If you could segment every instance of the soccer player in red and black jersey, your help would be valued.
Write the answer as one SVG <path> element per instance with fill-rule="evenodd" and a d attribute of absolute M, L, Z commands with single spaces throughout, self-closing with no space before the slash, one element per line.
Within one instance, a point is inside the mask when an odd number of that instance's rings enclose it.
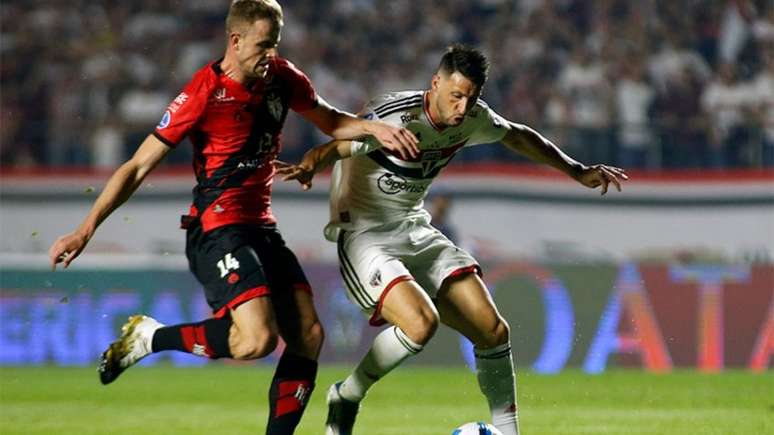
<path fill-rule="evenodd" d="M 272 353 L 280 336 L 286 343 L 270 389 L 270 412 L 266 434 L 292 434 L 301 417 L 315 381 L 318 355 L 323 341 L 323 331 L 314 308 L 310 286 L 294 254 L 285 246 L 270 208 L 271 185 L 275 171 L 274 162 L 280 150 L 280 133 L 289 108 L 296 111 L 328 135 L 344 140 L 370 134 L 404 156 L 417 155 L 416 139 L 408 130 L 383 123 L 360 119 L 331 107 L 317 95 L 306 75 L 276 53 L 282 26 L 282 9 L 274 0 L 237 0 L 231 5 L 226 23 L 227 45 L 224 57 L 201 68 L 168 107 L 155 131 L 144 140 L 132 158 L 115 171 L 87 217 L 75 231 L 58 239 L 49 250 L 52 267 L 61 262 L 66 268 L 83 250 L 99 225 L 139 187 L 147 174 L 186 136 L 195 147 L 194 169 L 197 181 L 189 214 L 183 217 L 183 227 L 187 229 L 186 252 L 192 272 L 203 285 L 214 317 L 197 323 L 166 326 L 145 315 L 131 316 L 121 335 L 103 354 L 99 368 L 100 379 L 105 385 L 116 379 L 123 371 L 150 353 L 171 350 L 183 351 L 210 358 L 257 359 Z"/>

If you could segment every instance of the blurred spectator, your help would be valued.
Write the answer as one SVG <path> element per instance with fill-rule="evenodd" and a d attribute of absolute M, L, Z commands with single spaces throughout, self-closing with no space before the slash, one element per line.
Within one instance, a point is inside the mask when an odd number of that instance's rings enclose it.
<path fill-rule="evenodd" d="M 148 135 L 148 131 L 157 124 L 169 103 L 175 97 L 166 90 L 151 82 L 144 82 L 142 87 L 133 88 L 124 93 L 117 103 L 117 107 L 119 118 L 125 127 L 125 143 L 138 144 Z M 126 150 L 124 157 L 128 157 L 135 150 Z"/>
<path fill-rule="evenodd" d="M 710 166 L 717 168 L 726 166 L 739 167 L 747 158 L 748 146 L 751 139 L 750 125 L 751 113 L 755 100 L 754 90 L 750 85 L 738 81 L 735 65 L 728 63 L 724 63 L 719 67 L 719 71 L 703 92 L 701 99 L 702 107 L 710 118 L 711 127 L 709 131 L 710 147 Z"/>
<path fill-rule="evenodd" d="M 659 143 L 661 166 L 667 168 L 687 168 L 710 167 L 706 135 L 707 123 L 701 108 L 700 100 L 702 89 L 702 81 L 689 69 L 684 69 L 670 81 L 665 89 L 659 91 L 654 102 L 651 117 L 659 133 Z"/>
<path fill-rule="evenodd" d="M 494 63 L 483 97 L 504 116 L 538 127 L 574 155 L 587 161 L 621 161 L 622 166 L 643 166 L 645 149 L 663 150 L 647 157 L 649 167 L 756 166 L 763 164 L 772 140 L 771 103 L 766 98 L 772 70 L 763 55 L 774 43 L 774 7 L 771 0 L 684 0 L 632 2 L 623 0 L 490 0 L 474 2 L 462 0 L 320 0 L 316 1 L 282 0 L 288 25 L 283 34 L 283 55 L 309 72 L 320 93 L 342 108 L 357 112 L 365 97 L 385 89 L 415 89 L 427 86 L 427 73 L 437 67 L 437 59 L 447 44 L 459 41 L 479 45 Z M 159 121 L 161 99 L 169 99 L 191 73 L 213 58 L 225 42 L 221 27 L 227 11 L 223 1 L 130 0 L 122 3 L 99 0 L 6 0 L 0 9 L 0 141 L 0 165 L 110 165 L 115 155 L 116 135 L 121 136 L 120 156 L 131 154 L 134 135 L 147 133 Z M 300 156 L 305 149 L 324 138 L 300 123 L 284 137 L 283 157 Z M 499 148 L 477 147 L 456 160 L 456 164 L 477 160 L 519 159 Z M 755 99 L 730 110 L 727 100 L 741 87 L 754 88 Z M 720 76 L 720 59 L 735 65 L 736 78 L 727 83 Z M 183 146 L 170 155 L 170 163 L 185 162 L 191 150 Z M 705 94 L 707 103 L 699 111 L 698 97 Z M 36 29 L 35 39 L 26 35 L 30 27 Z"/>
<path fill-rule="evenodd" d="M 670 30 L 661 39 L 659 49 L 649 58 L 649 72 L 660 91 L 668 88 L 671 82 L 686 71 L 703 82 L 709 79 L 711 75 L 711 69 L 703 58 L 689 47 L 687 43 L 687 36 Z"/>
<path fill-rule="evenodd" d="M 580 43 L 573 54 L 572 60 L 566 65 L 559 78 L 559 87 L 568 100 L 569 124 L 572 128 L 572 132 L 569 143 L 570 153 L 580 160 L 594 163 L 612 161 L 611 156 L 609 138 L 609 128 L 611 124 L 611 117 L 612 89 L 607 79 L 605 65 L 598 59 L 594 59 L 589 51 Z"/>
<path fill-rule="evenodd" d="M 721 62 L 726 63 L 734 63 L 737 59 L 750 35 L 751 25 L 754 18 L 754 7 L 751 1 L 745 0 L 727 0 L 723 14 L 720 29 L 719 53 Z"/>
<path fill-rule="evenodd" d="M 774 167 L 774 41 L 769 45 L 764 62 L 764 68 L 755 78 L 752 84 L 752 92 L 754 96 L 754 112 L 759 133 L 762 139 L 760 143 L 760 160 L 762 165 L 768 167 Z"/>
<path fill-rule="evenodd" d="M 628 168 L 645 168 L 648 162 L 648 151 L 654 139 L 651 131 L 649 119 L 649 111 L 655 97 L 655 93 L 651 86 L 645 79 L 645 68 L 637 58 L 632 58 L 621 67 L 621 79 L 616 86 L 616 111 L 618 115 L 618 130 L 619 154 L 618 165 Z"/>
<path fill-rule="evenodd" d="M 432 218 L 431 224 L 455 244 L 459 243 L 456 230 L 450 221 L 449 214 L 452 204 L 452 200 L 449 195 L 442 193 L 436 193 L 430 197 L 430 207 L 429 211 Z"/>

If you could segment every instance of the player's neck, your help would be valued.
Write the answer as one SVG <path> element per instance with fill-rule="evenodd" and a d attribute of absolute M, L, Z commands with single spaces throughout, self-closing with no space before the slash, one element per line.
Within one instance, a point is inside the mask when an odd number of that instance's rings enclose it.
<path fill-rule="evenodd" d="M 246 83 L 247 79 L 239 67 L 238 63 L 231 53 L 232 52 L 227 51 L 223 59 L 220 64 L 220 68 L 224 75 L 228 77 L 232 80 L 239 83 L 244 84 Z"/>
<path fill-rule="evenodd" d="M 432 103 L 437 98 L 432 89 L 427 91 L 424 101 L 425 106 L 425 110 L 427 114 L 429 119 L 433 126 L 440 130 L 444 129 L 447 126 L 440 120 L 441 118 L 436 105 Z"/>

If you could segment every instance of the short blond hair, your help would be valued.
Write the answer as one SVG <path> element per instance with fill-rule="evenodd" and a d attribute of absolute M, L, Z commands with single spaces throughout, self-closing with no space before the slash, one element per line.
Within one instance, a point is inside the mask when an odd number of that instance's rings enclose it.
<path fill-rule="evenodd" d="M 283 24 L 283 15 L 282 8 L 276 0 L 234 0 L 231 4 L 226 21 L 226 30 L 227 34 L 241 30 L 240 27 L 252 25 L 256 20 L 267 19 L 280 29 Z"/>

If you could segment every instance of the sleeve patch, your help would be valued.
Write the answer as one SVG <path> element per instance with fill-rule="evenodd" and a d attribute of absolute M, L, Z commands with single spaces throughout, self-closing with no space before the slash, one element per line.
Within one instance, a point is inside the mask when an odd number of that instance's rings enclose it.
<path fill-rule="evenodd" d="M 161 130 L 169 126 L 171 119 L 171 110 L 169 109 L 167 110 L 166 110 L 157 126 L 157 130 Z"/>

